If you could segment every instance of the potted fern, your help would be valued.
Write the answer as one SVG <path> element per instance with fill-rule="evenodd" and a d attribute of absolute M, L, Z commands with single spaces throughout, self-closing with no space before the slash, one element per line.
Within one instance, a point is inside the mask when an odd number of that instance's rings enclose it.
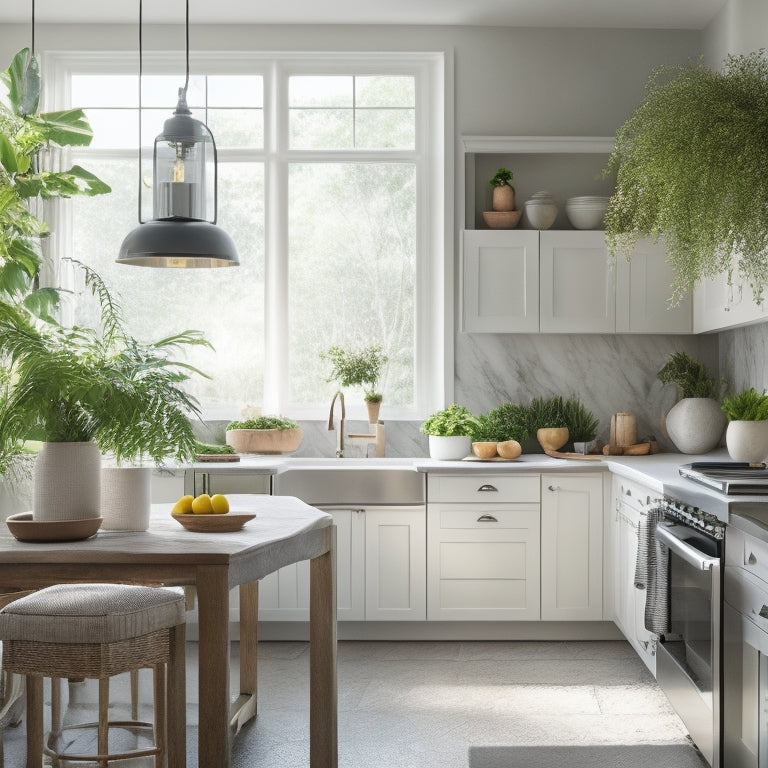
<path fill-rule="evenodd" d="M 729 454 L 733 460 L 753 464 L 763 463 L 768 457 L 768 394 L 758 392 L 752 387 L 741 392 L 724 398 L 722 408 L 728 419 L 728 426 L 726 432 L 726 443 Z"/>
<path fill-rule="evenodd" d="M 721 71 L 714 71 L 700 63 L 688 66 L 668 66 L 655 70 L 648 83 L 643 102 L 617 132 L 615 146 L 606 169 L 607 175 L 617 175 L 614 193 L 610 199 L 605 218 L 606 237 L 610 252 L 630 256 L 635 243 L 643 237 L 663 238 L 676 275 L 672 288 L 675 303 L 701 279 L 739 270 L 759 302 L 768 277 L 768 193 L 768 124 L 764 118 L 768 109 L 768 53 L 762 50 L 742 56 L 728 56 Z"/>
<path fill-rule="evenodd" d="M 170 356 L 188 346 L 208 344 L 197 331 L 187 331 L 150 343 L 140 343 L 126 332 L 118 305 L 99 276 L 87 266 L 78 265 L 84 270 L 87 288 L 100 304 L 101 320 L 99 328 L 65 327 L 51 318 L 39 319 L 23 305 L 0 300 L 0 355 L 9 365 L 13 377 L 0 403 L 0 468 L 4 468 L 25 440 L 42 440 L 43 448 L 36 460 L 33 500 L 34 520 L 63 520 L 100 516 L 100 485 L 101 453 L 110 453 L 119 464 L 146 458 L 159 462 L 171 456 L 183 461 L 194 457 L 196 443 L 189 417 L 199 415 L 196 401 L 183 390 L 182 384 L 198 370 Z"/>
<path fill-rule="evenodd" d="M 668 435 L 677 448 L 684 454 L 702 454 L 713 450 L 720 442 L 727 420 L 719 404 L 725 389 L 725 383 L 713 377 L 703 363 L 684 352 L 677 352 L 671 354 L 656 376 L 662 383 L 676 385 L 680 399 L 665 416 L 665 427 Z"/>

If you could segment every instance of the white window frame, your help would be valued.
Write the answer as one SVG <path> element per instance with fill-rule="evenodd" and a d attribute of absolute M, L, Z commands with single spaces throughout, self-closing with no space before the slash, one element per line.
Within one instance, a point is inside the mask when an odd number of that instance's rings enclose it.
<path fill-rule="evenodd" d="M 264 150 L 219 149 L 220 160 L 263 162 L 265 170 L 265 359 L 263 412 L 286 413 L 297 419 L 327 418 L 325 406 L 301 406 L 287 402 L 288 380 L 287 333 L 288 250 L 287 203 L 289 162 L 339 160 L 415 161 L 417 177 L 417 261 L 416 265 L 414 407 L 409 409 L 387 408 L 388 420 L 420 420 L 453 399 L 453 241 L 453 190 L 452 57 L 445 52 L 357 53 L 196 52 L 191 66 L 192 74 L 261 74 L 264 79 Z M 417 109 L 416 146 L 414 150 L 340 150 L 336 152 L 288 149 L 287 80 L 292 74 L 406 74 L 416 76 Z M 45 109 L 62 109 L 71 106 L 70 75 L 102 72 L 137 74 L 137 52 L 66 52 L 47 52 L 43 56 L 43 83 L 55 85 L 43 93 Z M 180 72 L 180 53 L 144 52 L 143 72 L 157 74 Z M 71 253 L 71 225 L 65 210 L 57 236 L 61 253 Z M 206 419 L 228 419 L 236 416 L 234 404 L 227 408 L 208 408 L 203 414 Z M 136 156 L 138 147 L 129 151 L 88 149 L 91 156 Z M 350 418 L 363 418 L 364 406 L 349 403 Z M 155 137 L 141 136 L 146 148 Z"/>

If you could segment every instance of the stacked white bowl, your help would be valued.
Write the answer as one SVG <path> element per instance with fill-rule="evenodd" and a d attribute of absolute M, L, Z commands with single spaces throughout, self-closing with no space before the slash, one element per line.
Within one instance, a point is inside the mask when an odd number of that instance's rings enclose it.
<path fill-rule="evenodd" d="M 557 214 L 557 206 L 551 194 L 545 191 L 541 191 L 534 194 L 525 204 L 525 212 L 531 226 L 536 229 L 543 230 L 548 229 L 554 224 Z"/>
<path fill-rule="evenodd" d="M 573 227 L 581 230 L 602 229 L 609 197 L 595 196 L 580 196 L 569 198 L 566 202 L 566 214 Z"/>

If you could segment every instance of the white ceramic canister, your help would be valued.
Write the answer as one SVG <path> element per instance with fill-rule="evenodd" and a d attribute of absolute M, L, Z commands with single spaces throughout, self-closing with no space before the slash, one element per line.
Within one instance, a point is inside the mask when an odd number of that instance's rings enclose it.
<path fill-rule="evenodd" d="M 151 504 L 151 467 L 128 466 L 126 467 L 103 467 L 101 471 L 102 482 L 101 505 L 102 529 L 111 530 L 144 531 L 149 527 Z"/>

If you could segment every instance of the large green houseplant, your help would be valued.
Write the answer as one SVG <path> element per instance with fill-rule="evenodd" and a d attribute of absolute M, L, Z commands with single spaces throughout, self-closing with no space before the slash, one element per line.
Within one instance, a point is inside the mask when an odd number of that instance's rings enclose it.
<path fill-rule="evenodd" d="M 649 79 L 644 101 L 617 132 L 615 147 L 605 171 L 616 174 L 616 185 L 604 219 L 609 250 L 629 256 L 636 242 L 643 237 L 664 238 L 676 276 L 672 286 L 674 302 L 702 279 L 738 270 L 759 299 L 768 279 L 768 157 L 768 56 L 763 50 L 746 55 L 727 57 L 721 72 L 710 69 L 701 64 L 658 68 Z"/>
<path fill-rule="evenodd" d="M 98 482 L 86 484 L 88 499 L 73 491 L 71 499 L 65 499 L 64 489 L 73 482 L 71 476 L 48 492 L 38 485 L 55 479 L 43 468 L 51 458 L 74 446 L 81 446 L 78 456 L 68 452 L 72 475 L 82 470 L 99 473 L 102 452 L 113 454 L 117 462 L 130 462 L 146 457 L 158 462 L 170 456 L 182 460 L 194 457 L 196 443 L 189 418 L 198 414 L 197 403 L 181 386 L 197 370 L 172 356 L 187 346 L 208 344 L 197 331 L 187 331 L 150 343 L 141 343 L 127 333 L 117 303 L 98 275 L 83 264 L 87 287 L 100 304 L 100 328 L 66 327 L 52 319 L 39 319 L 23 305 L 0 300 L 0 355 L 10 367 L 11 377 L 0 400 L 0 471 L 27 439 L 44 442 L 35 474 L 35 517 L 41 519 L 61 519 L 98 516 Z"/>
<path fill-rule="evenodd" d="M 41 257 L 38 246 L 39 239 L 49 234 L 48 226 L 35 212 L 36 202 L 79 195 L 91 196 L 108 193 L 111 189 L 93 174 L 77 165 L 61 170 L 50 169 L 46 156 L 48 150 L 58 147 L 87 146 L 92 140 L 92 131 L 82 109 L 40 113 L 39 108 L 41 81 L 36 60 L 26 48 L 16 54 L 7 70 L 0 74 L 0 80 L 6 91 L 0 95 L 0 296 L 25 303 L 38 312 L 46 312 L 56 300 L 56 292 L 49 289 L 39 289 L 35 283 L 41 264 Z"/>

